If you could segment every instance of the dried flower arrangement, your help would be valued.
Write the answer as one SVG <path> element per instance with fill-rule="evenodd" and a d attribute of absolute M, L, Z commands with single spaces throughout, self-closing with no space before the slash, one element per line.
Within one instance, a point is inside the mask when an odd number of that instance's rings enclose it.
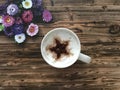
<path fill-rule="evenodd" d="M 52 16 L 50 12 L 50 11 L 47 10 L 43 8 L 42 1 L 43 0 L 11 0 L 13 1 L 7 0 L 5 4 L 0 6 L 0 32 L 4 32 L 8 37 L 13 37 L 15 41 L 15 42 L 19 43 L 23 43 L 26 39 L 26 35 L 30 36 L 31 37 L 32 37 L 38 34 L 39 30 L 39 28 L 37 24 L 34 23 L 38 22 L 36 23 L 40 22 L 44 22 L 47 23 L 51 21 L 52 20 Z"/>

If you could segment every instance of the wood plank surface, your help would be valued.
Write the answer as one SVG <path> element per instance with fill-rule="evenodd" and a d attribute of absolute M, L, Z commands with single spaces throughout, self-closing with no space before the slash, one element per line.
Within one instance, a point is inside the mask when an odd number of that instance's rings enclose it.
<path fill-rule="evenodd" d="M 119 29 L 120 21 L 120 0 L 43 0 L 44 7 L 48 9 L 52 12 L 53 16 L 53 21 L 48 24 L 38 23 L 40 31 L 38 37 L 34 38 L 27 37 L 26 41 L 23 45 L 19 45 L 15 43 L 13 39 L 8 38 L 2 33 L 0 33 L 0 90 L 120 90 L 120 27 Z M 65 27 L 70 29 L 76 33 L 80 39 L 82 48 L 82 52 L 91 56 L 93 61 L 89 64 L 85 64 L 79 61 L 78 61 L 73 65 L 67 68 L 63 69 L 57 69 L 50 66 L 44 61 L 41 55 L 40 48 L 41 41 L 44 35 L 49 31 L 53 29 L 60 27 Z M 5 0 L 0 0 L 1 4 Z"/>

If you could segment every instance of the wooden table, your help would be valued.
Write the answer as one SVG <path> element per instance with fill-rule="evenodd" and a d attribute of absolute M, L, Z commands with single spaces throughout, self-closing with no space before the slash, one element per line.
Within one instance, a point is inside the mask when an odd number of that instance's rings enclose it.
<path fill-rule="evenodd" d="M 28 37 L 27 41 L 22 45 L 17 45 L 13 39 L 8 38 L 4 35 L 0 33 L 0 90 L 120 90 L 120 30 L 119 26 L 120 22 L 120 0 L 43 0 L 44 6 L 52 12 L 54 18 L 52 23 L 48 24 L 39 24 L 39 28 L 40 30 L 38 38 L 32 38 Z M 65 27 L 70 29 L 76 33 L 81 40 L 82 48 L 82 52 L 91 56 L 93 61 L 89 64 L 85 64 L 79 61 L 78 60 L 75 64 L 68 68 L 62 69 L 57 69 L 50 66 L 44 61 L 41 55 L 40 48 L 40 44 L 43 37 L 47 32 L 58 27 Z"/>

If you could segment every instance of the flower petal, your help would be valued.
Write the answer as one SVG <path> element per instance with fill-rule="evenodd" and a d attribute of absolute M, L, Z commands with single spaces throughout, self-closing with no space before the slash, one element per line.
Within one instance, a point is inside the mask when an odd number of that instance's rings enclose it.
<path fill-rule="evenodd" d="M 37 34 L 39 30 L 38 29 L 38 25 L 31 23 L 28 28 L 26 32 L 30 37 L 31 35 L 31 37 L 36 35 Z"/>
<path fill-rule="evenodd" d="M 22 15 L 22 18 L 25 23 L 27 23 L 31 22 L 33 18 L 33 14 L 31 10 L 26 10 L 28 11 L 24 11 Z"/>
<path fill-rule="evenodd" d="M 32 6 L 32 0 L 24 0 L 22 3 L 23 7 L 26 9 L 30 9 Z"/>
<path fill-rule="evenodd" d="M 22 24 L 15 24 L 12 26 L 12 30 L 14 34 L 15 35 L 20 34 L 24 32 L 24 28 Z"/>
<path fill-rule="evenodd" d="M 20 33 L 22 34 L 15 35 L 15 37 L 14 38 L 17 43 L 23 43 L 25 41 L 26 37 L 24 33 Z"/>
<path fill-rule="evenodd" d="M 17 5 L 14 4 L 10 4 L 7 8 L 7 12 L 9 15 L 13 15 L 17 14 L 19 9 L 18 9 Z"/>
<path fill-rule="evenodd" d="M 52 19 L 52 15 L 48 10 L 44 10 L 43 13 L 43 21 L 48 22 L 50 22 Z"/>
<path fill-rule="evenodd" d="M 13 25 L 15 20 L 14 19 L 12 16 L 7 15 L 3 17 L 3 24 L 5 27 L 9 27 Z"/>
<path fill-rule="evenodd" d="M 5 35 L 9 37 L 12 37 L 14 34 L 11 28 L 12 27 L 5 27 L 4 30 Z"/>

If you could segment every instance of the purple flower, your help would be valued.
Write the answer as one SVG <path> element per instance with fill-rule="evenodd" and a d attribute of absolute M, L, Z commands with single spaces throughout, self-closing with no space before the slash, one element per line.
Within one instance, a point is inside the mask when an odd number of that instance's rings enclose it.
<path fill-rule="evenodd" d="M 24 28 L 22 24 L 14 24 L 12 27 L 12 31 L 14 34 L 15 35 L 20 34 L 24 32 Z"/>
<path fill-rule="evenodd" d="M 41 6 L 42 2 L 42 0 L 32 0 L 34 7 L 38 7 Z"/>
<path fill-rule="evenodd" d="M 0 6 L 0 14 L 6 14 L 6 9 L 8 5 L 8 0 L 6 0 L 6 3 L 1 5 Z"/>
<path fill-rule="evenodd" d="M 41 4 L 42 4 L 42 0 L 32 0 L 33 4 L 33 11 L 32 9 L 33 12 L 35 21 L 38 20 L 39 22 L 39 16 L 41 16 L 43 12 L 44 9 L 43 8 Z"/>
<path fill-rule="evenodd" d="M 7 16 L 3 16 L 3 24 L 5 27 L 9 27 L 13 25 L 15 20 L 14 19 L 12 16 L 6 15 Z"/>
<path fill-rule="evenodd" d="M 7 8 L 7 12 L 9 15 L 13 15 L 17 14 L 19 9 L 18 9 L 17 5 L 14 4 L 10 4 Z"/>
<path fill-rule="evenodd" d="M 15 20 L 15 24 L 22 24 L 23 22 L 21 18 L 20 17 L 16 17 Z"/>
<path fill-rule="evenodd" d="M 43 17 L 43 21 L 48 22 L 50 22 L 52 20 L 52 16 L 50 12 L 48 10 L 44 10 L 43 12 L 43 16 L 41 17 Z"/>
<path fill-rule="evenodd" d="M 5 35 L 10 37 L 14 35 L 13 31 L 12 31 L 11 27 L 5 27 L 4 30 Z"/>

